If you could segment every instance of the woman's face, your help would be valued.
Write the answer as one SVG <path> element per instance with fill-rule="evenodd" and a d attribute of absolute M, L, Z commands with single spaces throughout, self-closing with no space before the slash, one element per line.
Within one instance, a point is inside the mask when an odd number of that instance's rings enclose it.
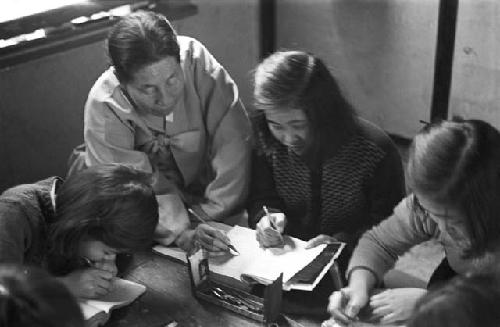
<path fill-rule="evenodd" d="M 465 224 L 465 218 L 459 210 L 445 206 L 429 198 L 422 194 L 415 193 L 421 208 L 427 215 L 431 219 L 437 224 L 439 229 L 443 232 L 445 232 L 455 241 L 462 244 L 468 243 L 468 239 Z"/>
<path fill-rule="evenodd" d="M 80 257 L 86 258 L 93 262 L 98 262 L 115 255 L 121 251 L 113 248 L 100 241 L 89 238 L 83 241 L 80 245 L 79 249 L 79 253 Z"/>
<path fill-rule="evenodd" d="M 309 123 L 303 110 L 299 109 L 283 109 L 270 109 L 264 111 L 269 129 L 272 134 L 276 139 L 295 153 L 299 155 L 303 154 L 305 150 L 307 141 L 309 137 Z"/>
<path fill-rule="evenodd" d="M 169 56 L 159 61 L 144 67 L 135 72 L 131 81 L 125 85 L 125 89 L 137 107 L 138 112 L 143 115 L 147 114 L 164 117 L 172 112 L 176 104 L 183 94 L 184 81 L 184 77 L 182 69 L 178 61 L 173 56 Z"/>

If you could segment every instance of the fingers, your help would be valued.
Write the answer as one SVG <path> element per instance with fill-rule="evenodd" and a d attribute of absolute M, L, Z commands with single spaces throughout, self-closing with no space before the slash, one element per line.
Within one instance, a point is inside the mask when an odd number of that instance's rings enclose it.
<path fill-rule="evenodd" d="M 383 317 L 380 321 L 383 324 L 391 324 L 399 320 L 397 314 L 393 312 L 391 312 Z"/>
<path fill-rule="evenodd" d="M 352 319 L 356 318 L 359 313 L 361 306 L 356 304 L 350 303 L 346 306 L 346 307 L 345 311 L 346 315 Z"/>
<path fill-rule="evenodd" d="M 211 237 L 215 239 L 217 239 L 226 244 L 230 243 L 230 240 L 225 233 L 224 233 L 218 229 L 208 226 L 211 228 L 205 229 L 205 233 Z"/>
<path fill-rule="evenodd" d="M 85 290 L 85 297 L 93 298 L 98 297 L 104 295 L 108 293 L 112 290 L 112 280 L 113 276 L 109 271 L 101 270 L 96 268 L 92 268 L 83 272 L 82 279 L 82 289 Z"/>
<path fill-rule="evenodd" d="M 272 214 L 269 216 L 263 216 L 259 222 L 256 227 L 256 238 L 260 246 L 265 248 L 270 247 L 277 247 L 283 245 L 283 237 L 280 233 L 284 230 L 284 214 L 281 213 L 277 214 Z M 279 218 L 283 222 L 280 222 L 282 228 L 274 229 L 268 217 L 272 218 L 276 215 L 282 216 L 283 218 Z"/>
<path fill-rule="evenodd" d="M 280 233 L 282 233 L 284 232 L 284 228 L 286 223 L 286 219 L 284 213 L 274 213 L 269 216 L 269 217 L 271 225 Z"/>
<path fill-rule="evenodd" d="M 306 249 L 313 248 L 319 245 L 324 244 L 328 244 L 337 240 L 331 236 L 323 234 L 320 235 L 308 241 L 308 242 L 306 245 Z"/>
<path fill-rule="evenodd" d="M 345 326 L 338 323 L 338 322 L 333 319 L 328 319 L 330 320 L 325 320 L 321 325 L 321 327 L 340 327 Z"/>
<path fill-rule="evenodd" d="M 305 248 L 308 249 L 313 248 L 319 245 L 319 243 L 320 245 L 324 235 L 320 235 L 316 237 L 315 237 L 307 242 Z"/>
<path fill-rule="evenodd" d="M 97 289 L 101 289 L 107 292 L 111 289 L 111 281 L 106 279 L 99 278 L 94 280 L 94 285 L 96 288 Z"/>
<path fill-rule="evenodd" d="M 382 306 L 379 306 L 375 308 L 374 307 L 372 311 L 373 315 L 374 315 L 378 317 L 383 317 L 389 314 L 393 313 L 393 311 L 391 307 L 386 305 Z"/>
<path fill-rule="evenodd" d="M 268 216 L 263 216 L 257 224 L 256 227 L 257 230 L 261 230 L 262 231 L 265 229 L 271 228 L 271 224 L 269 219 Z"/>
<path fill-rule="evenodd" d="M 282 246 L 283 244 L 283 236 L 277 231 L 273 229 L 269 228 L 268 228 L 264 230 L 257 230 L 256 233 L 256 238 L 259 243 L 260 246 L 265 248 L 270 247 L 275 247 Z"/>
<path fill-rule="evenodd" d="M 348 300 L 345 294 L 341 291 L 335 291 L 330 297 L 329 301 L 328 310 L 332 317 L 337 321 L 343 324 L 348 325 L 352 321 L 351 317 L 347 315 L 344 311 L 345 304 Z"/>
<path fill-rule="evenodd" d="M 96 268 L 92 268 L 87 270 L 87 274 L 88 274 L 90 280 L 98 280 L 100 279 L 109 281 L 110 280 L 115 276 L 110 272 L 105 270 L 103 270 Z"/>
<path fill-rule="evenodd" d="M 197 235 L 197 240 L 203 248 L 210 252 L 225 252 L 229 251 L 228 245 L 230 242 L 229 238 L 221 231 L 205 224 L 202 224 L 197 227 L 196 237 Z"/>
<path fill-rule="evenodd" d="M 390 302 L 388 301 L 390 294 L 390 290 L 386 290 L 384 291 L 383 291 L 370 297 L 370 306 L 375 309 L 376 308 L 387 305 Z"/>
<path fill-rule="evenodd" d="M 102 261 L 96 262 L 94 265 L 95 268 L 109 272 L 114 276 L 118 275 L 117 274 L 117 269 L 115 261 L 108 260 L 104 260 Z"/>

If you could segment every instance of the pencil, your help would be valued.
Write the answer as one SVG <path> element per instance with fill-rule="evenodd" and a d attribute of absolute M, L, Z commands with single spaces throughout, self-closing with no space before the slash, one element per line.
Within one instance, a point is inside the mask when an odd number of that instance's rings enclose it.
<path fill-rule="evenodd" d="M 187 208 L 187 211 L 191 214 L 201 222 L 203 223 L 207 223 L 204 219 L 191 208 Z M 228 248 L 232 251 L 238 254 L 239 255 L 240 253 L 231 243 L 227 244 Z"/>

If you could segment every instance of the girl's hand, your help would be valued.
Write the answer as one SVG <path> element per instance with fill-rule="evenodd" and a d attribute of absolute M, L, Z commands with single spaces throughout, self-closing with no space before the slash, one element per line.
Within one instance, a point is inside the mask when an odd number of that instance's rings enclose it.
<path fill-rule="evenodd" d="M 374 295 L 370 298 L 370 305 L 373 311 L 373 314 L 381 318 L 380 322 L 386 324 L 394 323 L 394 322 L 407 320 L 410 316 L 418 299 L 419 299 L 426 294 L 427 290 L 419 288 L 397 288 L 386 290 Z"/>
<path fill-rule="evenodd" d="M 286 218 L 284 214 L 280 212 L 278 213 L 272 213 L 268 215 L 264 215 L 256 225 L 256 238 L 259 243 L 260 247 L 274 247 L 283 246 L 283 238 L 282 234 L 284 230 L 286 223 Z"/>
<path fill-rule="evenodd" d="M 118 270 L 117 271 L 116 260 L 116 254 L 107 254 L 109 255 L 105 255 L 103 259 L 94 263 L 93 266 L 95 268 L 110 272 L 113 276 L 114 278 L 117 274 Z"/>
<path fill-rule="evenodd" d="M 368 304 L 369 299 L 368 292 L 361 288 L 356 288 L 349 286 L 336 291 L 330 296 L 329 301 L 328 310 L 334 321 L 342 325 L 349 325 L 353 321 L 357 319 L 357 316 L 360 310 Z"/>
<path fill-rule="evenodd" d="M 59 278 L 74 295 L 79 298 L 96 298 L 104 295 L 111 291 L 112 287 L 111 283 L 113 276 L 111 272 L 95 268 L 89 268 L 87 269 L 74 271 L 63 277 Z"/>

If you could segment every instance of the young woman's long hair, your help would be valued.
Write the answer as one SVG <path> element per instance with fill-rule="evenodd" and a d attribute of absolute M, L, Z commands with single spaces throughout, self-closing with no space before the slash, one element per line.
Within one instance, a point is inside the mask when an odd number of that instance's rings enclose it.
<path fill-rule="evenodd" d="M 0 326 L 31 327 L 82 327 L 85 325 L 83 316 L 77 301 L 67 288 L 63 284 L 43 270 L 35 267 L 25 267 L 14 265 L 2 265 L 0 268 Z"/>
<path fill-rule="evenodd" d="M 463 256 L 475 256 L 480 255 L 498 245 L 500 238 L 500 132 L 486 122 L 478 120 L 465 120 L 456 117 L 451 121 L 444 121 L 426 126 L 424 130 L 415 137 L 409 152 L 409 161 L 407 167 L 407 182 L 411 189 L 430 198 L 439 203 L 456 209 L 464 215 L 465 219 L 464 223 L 470 247 L 464 250 Z"/>
<path fill-rule="evenodd" d="M 264 152 L 278 142 L 271 134 L 264 116 L 264 111 L 271 109 L 300 109 L 304 111 L 308 121 L 311 136 L 307 143 L 304 157 L 313 158 L 314 162 L 321 159 L 323 148 L 327 143 L 330 148 L 342 145 L 352 133 L 356 124 L 355 112 L 343 95 L 337 82 L 321 59 L 303 51 L 284 51 L 274 53 L 267 58 L 257 67 L 254 78 L 254 92 L 255 106 L 257 110 L 254 116 L 254 126 L 258 140 L 263 141 Z"/>
<path fill-rule="evenodd" d="M 50 224 L 49 235 L 49 256 L 71 260 L 78 257 L 79 247 L 84 240 L 91 239 L 100 241 L 111 247 L 126 251 L 132 251 L 144 249 L 152 244 L 155 229 L 158 223 L 158 204 L 151 183 L 151 175 L 123 165 L 103 165 L 93 166 L 69 177 L 63 184 L 57 192 L 55 221 Z"/>

